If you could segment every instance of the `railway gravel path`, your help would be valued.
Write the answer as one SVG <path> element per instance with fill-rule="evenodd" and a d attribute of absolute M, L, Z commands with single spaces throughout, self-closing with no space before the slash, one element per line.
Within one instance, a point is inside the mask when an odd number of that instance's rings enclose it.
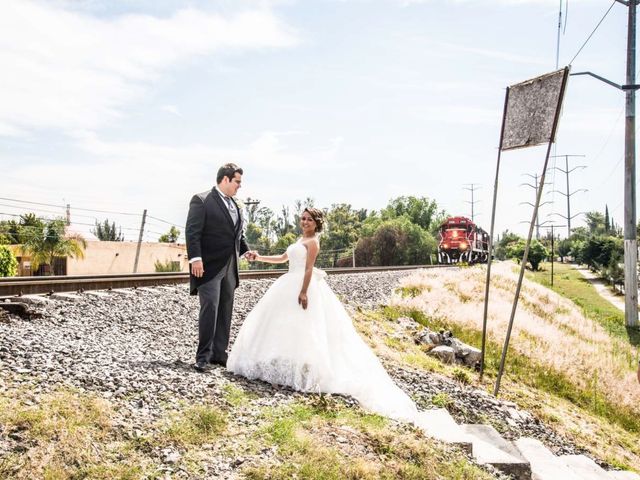
<path fill-rule="evenodd" d="M 10 389 L 22 388 L 35 397 L 63 385 L 109 398 L 119 406 L 120 424 L 131 434 L 166 411 L 167 406 L 223 397 L 225 385 L 233 383 L 258 397 L 257 407 L 281 405 L 294 401 L 303 394 L 259 382 L 251 382 L 233 375 L 218 367 L 203 375 L 191 370 L 197 335 L 197 298 L 188 296 L 187 285 L 176 286 L 111 292 L 107 295 L 83 294 L 76 299 L 50 301 L 33 307 L 43 316 L 29 320 L 6 314 L 0 322 L 0 395 Z M 453 400 L 449 410 L 459 423 L 487 419 L 513 439 L 525 434 L 540 439 L 557 453 L 579 453 L 571 443 L 560 437 L 527 412 L 519 411 L 514 404 L 496 399 L 486 393 L 448 378 L 395 365 L 387 365 L 391 375 L 424 408 L 430 408 L 433 395 L 444 392 Z M 361 308 L 372 309 L 386 302 L 405 272 L 385 272 L 372 274 L 352 274 L 329 277 L 328 282 L 349 309 Z M 232 335 L 232 339 L 245 316 L 274 280 L 268 279 L 243 281 L 237 292 Z M 221 478 L 233 478 L 235 470 L 246 460 L 239 445 L 239 459 L 212 455 L 209 472 Z M 20 439 L 5 437 L 0 428 L 0 455 L 18 447 Z M 160 457 L 167 456 L 167 473 L 173 468 L 168 452 L 157 452 Z M 249 425 L 257 413 L 243 412 Z M 269 458 L 274 452 L 266 451 L 259 454 Z"/>

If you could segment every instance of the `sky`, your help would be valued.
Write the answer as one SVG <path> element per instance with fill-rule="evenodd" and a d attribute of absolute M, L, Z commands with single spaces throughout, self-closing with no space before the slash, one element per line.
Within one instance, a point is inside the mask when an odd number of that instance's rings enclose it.
<path fill-rule="evenodd" d="M 31 210 L 46 217 L 64 215 L 63 205 L 71 205 L 72 228 L 87 234 L 96 220 L 115 220 L 129 241 L 137 239 L 142 210 L 149 210 L 144 239 L 153 242 L 173 224 L 183 227 L 192 194 L 212 188 L 219 165 L 232 161 L 245 169 L 239 197 L 255 199 L 276 212 L 298 199 L 313 198 L 317 207 L 346 202 L 356 208 L 380 210 L 394 197 L 409 195 L 430 197 L 450 214 L 471 216 L 469 184 L 475 184 L 475 222 L 489 229 L 505 87 L 555 70 L 559 7 L 562 2 L 559 67 L 571 64 L 572 72 L 591 71 L 621 85 L 625 80 L 627 7 L 614 1 L 596 0 L 217 0 L 3 0 L 0 32 L 0 220 Z M 616 223 L 623 224 L 624 93 L 585 75 L 569 79 L 554 155 L 582 155 L 569 159 L 570 177 L 571 215 L 608 208 Z M 533 176 L 541 174 L 546 146 L 502 153 L 495 233 L 506 230 L 527 233 L 534 199 Z M 540 222 L 566 225 L 566 196 L 566 176 L 552 167 L 566 168 L 562 159 L 551 159 Z M 608 10 L 606 17 L 579 54 L 573 58 Z M 585 224 L 579 214 L 571 226 Z"/>

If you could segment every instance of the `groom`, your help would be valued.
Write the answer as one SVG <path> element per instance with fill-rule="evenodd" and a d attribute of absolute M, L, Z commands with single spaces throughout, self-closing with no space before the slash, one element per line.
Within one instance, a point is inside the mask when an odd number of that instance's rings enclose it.
<path fill-rule="evenodd" d="M 196 355 L 196 362 L 192 368 L 204 373 L 210 363 L 226 366 L 227 355 L 235 289 L 239 284 L 238 261 L 239 256 L 244 255 L 251 260 L 256 254 L 250 251 L 246 243 L 243 231 L 243 221 L 239 208 L 233 198 L 240 187 L 243 170 L 234 164 L 228 163 L 219 168 L 217 175 L 217 184 L 212 190 L 194 195 L 190 203 L 185 232 L 188 256 L 190 265 L 190 294 L 199 296 L 200 305 L 199 322 L 199 342 Z"/>

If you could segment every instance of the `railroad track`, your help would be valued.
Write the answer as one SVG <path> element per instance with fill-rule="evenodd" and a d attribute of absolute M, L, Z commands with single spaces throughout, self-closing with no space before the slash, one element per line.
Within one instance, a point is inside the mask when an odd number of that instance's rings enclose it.
<path fill-rule="evenodd" d="M 77 276 L 18 277 L 0 278 L 0 298 L 8 298 L 16 296 L 31 294 L 46 294 L 68 292 L 79 292 L 93 290 L 102 290 L 186 283 L 189 281 L 189 274 L 184 272 L 168 272 L 164 273 L 112 274 Z M 329 275 L 340 274 L 412 270 L 422 268 L 435 268 L 450 267 L 450 265 L 420 265 L 414 266 L 335 268 L 324 269 Z M 240 279 L 274 278 L 286 273 L 285 268 L 275 270 L 246 270 L 240 272 Z"/>

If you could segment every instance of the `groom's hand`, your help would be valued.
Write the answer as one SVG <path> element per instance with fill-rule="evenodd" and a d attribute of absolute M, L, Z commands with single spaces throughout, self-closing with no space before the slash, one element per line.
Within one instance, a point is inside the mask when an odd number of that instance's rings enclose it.
<path fill-rule="evenodd" d="M 191 265 L 191 272 L 195 277 L 199 278 L 203 276 L 204 272 L 203 261 L 199 260 L 194 262 Z"/>

